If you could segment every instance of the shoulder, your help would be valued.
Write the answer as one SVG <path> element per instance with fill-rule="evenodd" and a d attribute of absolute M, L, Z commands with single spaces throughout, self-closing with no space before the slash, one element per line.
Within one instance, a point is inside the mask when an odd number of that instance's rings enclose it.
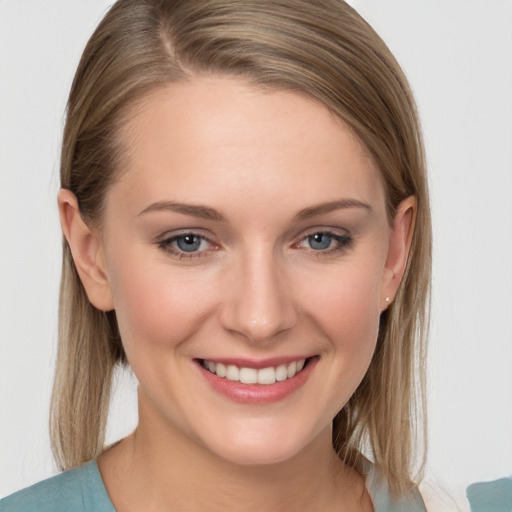
<path fill-rule="evenodd" d="M 365 468 L 366 476 L 366 487 L 371 497 L 374 508 L 374 512 L 426 512 L 425 504 L 418 490 L 416 489 L 406 496 L 398 498 L 394 497 L 390 492 L 387 482 L 372 464 L 367 464 Z"/>
<path fill-rule="evenodd" d="M 0 512 L 86 512 L 96 510 L 108 512 L 115 512 L 102 481 L 95 460 L 80 467 L 60 474 L 17 492 L 0 501 Z"/>

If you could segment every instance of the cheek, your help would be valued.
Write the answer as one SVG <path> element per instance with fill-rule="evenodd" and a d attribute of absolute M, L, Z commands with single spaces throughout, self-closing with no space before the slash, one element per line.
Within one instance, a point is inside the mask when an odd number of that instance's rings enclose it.
<path fill-rule="evenodd" d="M 325 284 L 310 291 L 308 301 L 310 315 L 329 342 L 329 346 L 334 350 L 336 361 L 335 367 L 344 381 L 349 382 L 356 386 L 365 373 L 374 352 L 378 334 L 380 315 L 380 290 L 381 274 L 379 265 L 368 266 L 364 265 L 349 265 L 345 268 L 336 269 L 332 276 L 321 281 Z"/>
<path fill-rule="evenodd" d="M 111 279 L 115 308 L 122 339 L 129 358 L 130 352 L 135 349 L 135 345 L 141 348 L 150 348 L 154 351 L 166 347 L 179 345 L 180 341 L 190 337 L 201 323 L 201 318 L 205 316 L 211 307 L 213 293 L 210 287 L 206 286 L 210 278 L 203 272 L 198 272 L 192 269 L 189 273 L 173 272 L 173 267 L 161 262 L 135 257 L 124 257 L 114 268 Z"/>

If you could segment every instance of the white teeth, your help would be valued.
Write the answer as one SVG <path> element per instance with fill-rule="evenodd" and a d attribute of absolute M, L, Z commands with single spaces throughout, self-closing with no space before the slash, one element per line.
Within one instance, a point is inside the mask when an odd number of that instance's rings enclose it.
<path fill-rule="evenodd" d="M 258 370 L 258 384 L 262 384 L 267 385 L 273 384 L 276 382 L 275 373 L 275 369 L 271 367 L 267 367 L 269 368 L 265 368 Z"/>
<path fill-rule="evenodd" d="M 256 384 L 258 380 L 257 378 L 258 370 L 253 368 L 248 368 L 244 367 L 240 369 L 240 382 L 247 384 Z"/>
<path fill-rule="evenodd" d="M 228 380 L 235 381 L 239 381 L 240 373 L 239 368 L 236 366 L 232 365 L 228 365 L 226 368 L 226 377 Z"/>
<path fill-rule="evenodd" d="M 279 381 L 283 381 L 287 379 L 288 377 L 287 366 L 283 364 L 283 365 L 278 366 L 276 369 L 276 380 Z"/>
<path fill-rule="evenodd" d="M 227 370 L 225 365 L 221 363 L 217 363 L 216 368 L 216 374 L 220 377 L 226 377 L 226 374 Z"/>
<path fill-rule="evenodd" d="M 244 367 L 240 368 L 234 365 L 225 365 L 221 363 L 216 363 L 211 361 L 203 360 L 202 365 L 206 369 L 220 377 L 226 378 L 232 381 L 238 381 L 245 384 L 256 384 L 270 385 L 293 377 L 303 369 L 305 364 L 305 359 L 291 362 L 287 365 L 283 364 L 276 367 L 270 367 L 258 369 Z"/>
<path fill-rule="evenodd" d="M 293 377 L 296 373 L 297 369 L 296 370 L 297 363 L 295 362 L 291 362 L 287 369 L 287 377 L 289 378 Z"/>

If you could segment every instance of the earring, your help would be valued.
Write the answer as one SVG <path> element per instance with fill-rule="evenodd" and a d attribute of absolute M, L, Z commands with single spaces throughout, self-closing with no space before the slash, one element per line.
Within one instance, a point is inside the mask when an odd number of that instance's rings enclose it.
<path fill-rule="evenodd" d="M 390 303 L 391 301 L 390 297 L 388 296 L 387 295 L 385 299 L 386 303 Z"/>

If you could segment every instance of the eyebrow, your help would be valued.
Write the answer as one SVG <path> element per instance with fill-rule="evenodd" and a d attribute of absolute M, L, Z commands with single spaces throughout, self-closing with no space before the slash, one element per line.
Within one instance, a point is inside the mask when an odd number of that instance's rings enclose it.
<path fill-rule="evenodd" d="M 170 201 L 158 201 L 150 205 L 139 213 L 138 217 L 150 212 L 170 211 L 199 218 L 221 222 L 225 222 L 225 217 L 218 211 L 212 208 L 200 205 L 196 205 L 181 203 Z M 372 210 L 371 205 L 355 199 L 343 199 L 308 207 L 298 212 L 294 217 L 294 221 L 303 221 L 315 216 L 332 212 L 339 209 L 360 208 L 370 211 Z"/>
<path fill-rule="evenodd" d="M 165 211 L 170 211 L 204 219 L 223 222 L 225 219 L 223 215 L 215 209 L 204 206 L 180 203 L 169 201 L 161 201 L 153 203 L 139 213 L 138 217 L 150 212 Z"/>
<path fill-rule="evenodd" d="M 359 200 L 353 199 L 344 199 L 321 204 L 303 209 L 296 214 L 294 218 L 297 221 L 303 221 L 317 215 L 329 213 L 336 210 L 351 208 L 362 208 L 371 213 L 372 209 L 370 205 Z"/>

